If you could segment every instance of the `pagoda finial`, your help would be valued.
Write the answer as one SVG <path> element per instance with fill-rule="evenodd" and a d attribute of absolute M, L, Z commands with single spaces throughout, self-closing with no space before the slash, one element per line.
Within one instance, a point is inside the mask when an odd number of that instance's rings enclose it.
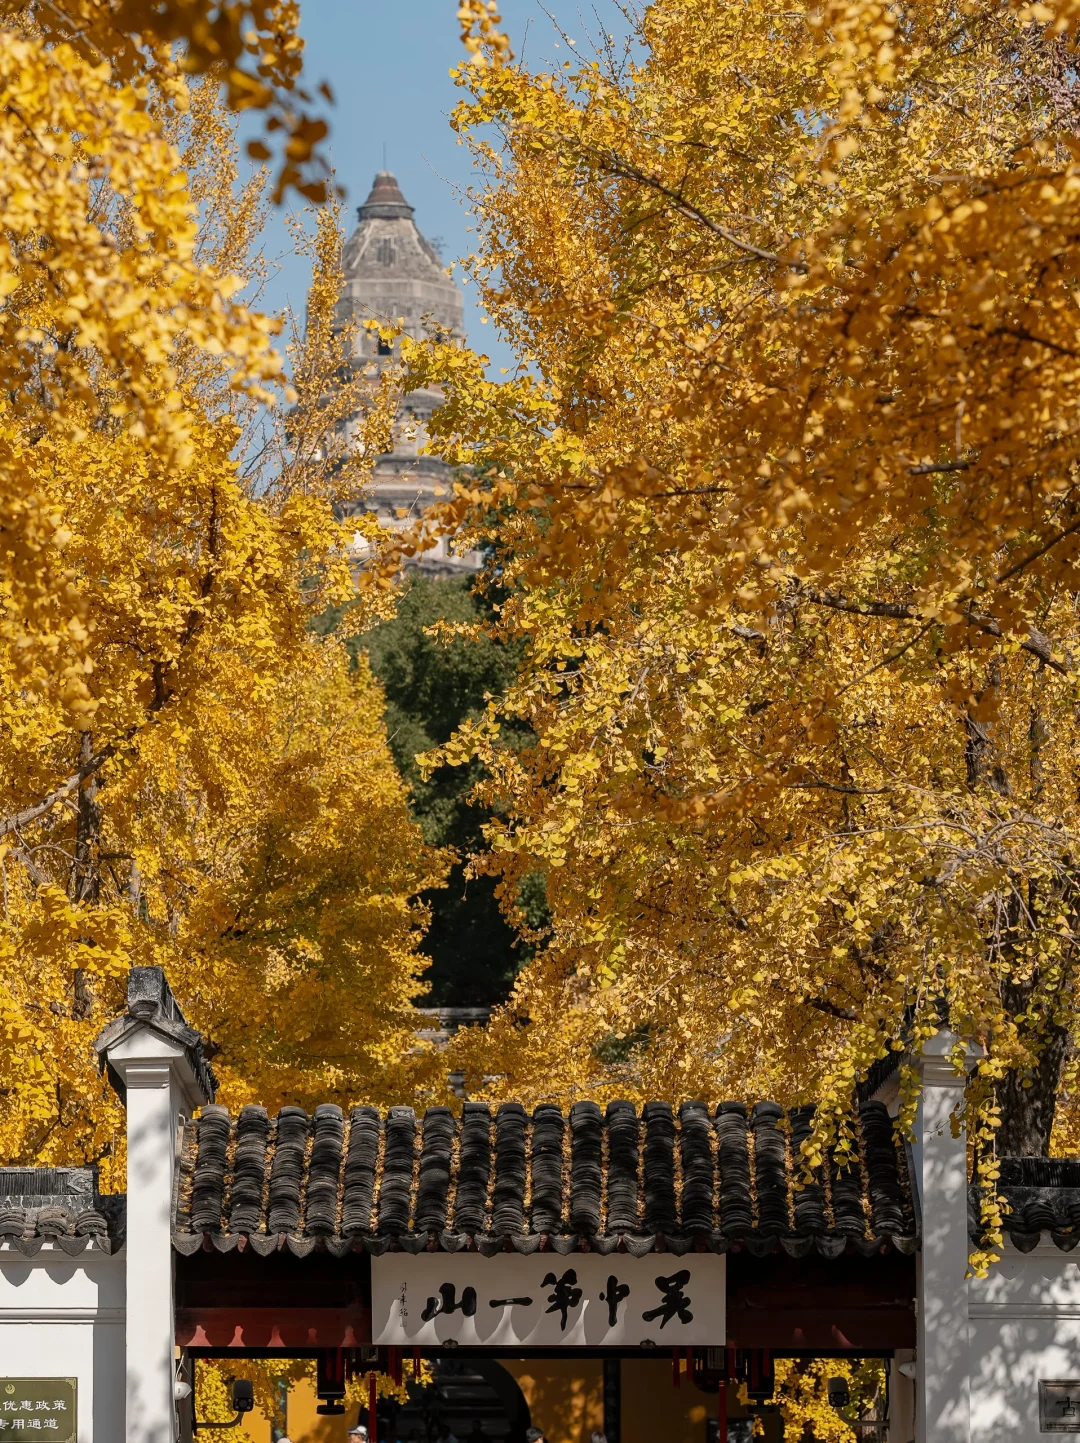
<path fill-rule="evenodd" d="M 386 169 L 377 174 L 367 200 L 358 209 L 358 216 L 361 221 L 368 218 L 397 219 L 411 219 L 415 209 L 405 200 L 394 174 Z"/>

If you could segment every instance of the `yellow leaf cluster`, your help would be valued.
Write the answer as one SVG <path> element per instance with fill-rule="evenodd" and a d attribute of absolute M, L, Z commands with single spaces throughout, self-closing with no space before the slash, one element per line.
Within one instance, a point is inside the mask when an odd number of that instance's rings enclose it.
<path fill-rule="evenodd" d="M 317 276 L 308 326 L 290 355 L 296 377 L 294 414 L 278 421 L 258 405 L 283 365 L 268 343 L 276 324 L 237 305 L 234 292 L 260 265 L 249 253 L 261 212 L 261 182 L 237 186 L 234 133 L 213 78 L 194 88 L 187 113 L 161 90 L 146 104 L 105 66 L 12 34 L 0 48 L 2 177 L 10 222 L 0 240 L 0 275 L 11 278 L 0 314 L 5 385 L 0 394 L 0 1018 L 0 1155 L 12 1163 L 100 1161 L 107 1186 L 122 1177 L 120 1106 L 94 1068 L 93 1037 L 121 1008 L 130 965 L 163 965 L 192 1022 L 206 1033 L 227 1103 L 383 1100 L 432 1085 L 428 1055 L 416 1051 L 413 1000 L 422 992 L 418 893 L 441 880 L 444 859 L 424 848 L 386 742 L 382 693 L 365 666 L 352 667 L 341 635 L 324 635 L 328 615 L 362 627 L 383 604 L 358 594 L 349 550 L 355 528 L 338 520 L 334 501 L 363 484 L 361 463 L 337 464 L 340 423 L 363 400 L 361 379 L 338 381 L 341 339 L 325 321 L 341 239 L 332 207 L 315 228 Z M 361 455 L 372 455 L 388 403 L 377 395 L 353 427 Z"/>
<path fill-rule="evenodd" d="M 50 49 L 37 38 L 0 33 L 0 205 L 6 220 L 0 240 L 0 361 L 8 422 L 0 442 L 0 533 L 3 550 L 1 628 L 25 684 L 57 691 L 72 714 L 87 721 L 95 705 L 85 682 L 87 611 L 65 554 L 72 530 L 61 506 L 34 482 L 41 470 L 30 463 L 29 450 L 52 437 L 78 447 L 94 430 L 122 427 L 165 467 L 186 467 L 192 460 L 191 420 L 178 391 L 181 352 L 212 356 L 238 386 L 260 394 L 281 365 L 268 345 L 272 322 L 249 314 L 230 300 L 236 282 L 198 261 L 196 217 L 176 148 L 165 139 L 131 86 L 116 83 L 106 65 L 89 63 L 64 44 Z"/>
<path fill-rule="evenodd" d="M 115 76 L 144 95 L 151 86 L 161 89 L 175 104 L 187 103 L 186 76 L 214 74 L 224 85 L 224 98 L 231 111 L 265 110 L 267 136 L 280 135 L 282 153 L 275 188 L 276 199 L 293 187 L 312 202 L 325 199 L 329 189 L 327 165 L 315 149 L 327 134 L 327 123 L 306 111 L 312 96 L 300 86 L 304 46 L 299 31 L 300 9 L 295 0 L 172 0 L 164 4 L 149 0 L 69 0 L 61 7 L 44 0 L 0 0 L 0 19 L 27 26 L 48 45 L 71 46 L 82 57 L 107 64 Z M 254 159 L 269 160 L 272 150 L 262 141 L 252 140 L 247 151 Z M 333 98 L 325 85 L 321 86 L 325 100 Z"/>
<path fill-rule="evenodd" d="M 994 1131 L 1012 1152 L 1043 1148 L 1075 1041 L 1077 794 L 1077 598 L 1076 213 L 1080 187 L 1069 109 L 1077 98 L 1076 55 L 1058 32 L 1009 7 L 908 6 L 899 43 L 889 7 L 660 0 L 645 12 L 628 61 L 603 53 L 554 74 L 506 62 L 459 78 L 472 91 L 454 120 L 490 177 L 473 199 L 482 237 L 474 268 L 486 305 L 522 360 L 507 384 L 489 382 L 480 359 L 453 345 L 412 350 L 413 375 L 446 386 L 430 444 L 464 471 L 440 521 L 492 546 L 504 592 L 497 627 L 525 648 L 519 682 L 439 755 L 487 763 L 491 856 L 509 906 L 525 875 L 546 875 L 551 930 L 489 1034 L 462 1040 L 463 1063 L 507 1093 L 548 1096 L 554 1077 L 587 1095 L 761 1096 L 821 1101 L 809 1165 L 828 1136 L 850 1149 L 852 1087 L 893 1048 L 919 1047 L 943 1016 L 986 1049 L 970 1099 L 991 1184 Z M 499 742 L 503 717 L 527 722 L 537 746 L 510 754 Z M 493 122 L 507 139 L 497 154 L 486 138 Z"/>
<path fill-rule="evenodd" d="M 34 477 L 70 521 L 69 564 L 87 603 L 93 727 L 80 729 L 59 697 L 13 684 L 13 648 L 0 649 L 0 784 L 4 796 L 0 998 L 6 1107 L 0 1148 L 14 1161 L 107 1157 L 116 1128 L 115 1105 L 93 1076 L 90 1042 L 101 1025 L 122 1006 L 124 974 L 132 963 L 163 964 L 196 1023 L 212 1036 L 227 1100 L 276 1102 L 393 1095 L 414 1082 L 412 1004 L 424 960 L 416 951 L 423 914 L 409 899 L 440 876 L 437 860 L 425 853 L 386 744 L 381 693 L 366 671 L 351 671 L 343 644 L 309 629 L 326 607 L 355 597 L 340 526 L 326 501 L 297 493 L 276 511 L 244 494 L 229 456 L 232 426 L 192 430 L 197 457 L 190 468 L 155 466 L 140 443 L 124 435 L 33 448 Z"/>

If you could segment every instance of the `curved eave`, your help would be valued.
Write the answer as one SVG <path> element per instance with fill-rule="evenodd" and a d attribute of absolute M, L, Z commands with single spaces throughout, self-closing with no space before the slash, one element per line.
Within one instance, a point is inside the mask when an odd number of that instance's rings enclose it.
<path fill-rule="evenodd" d="M 870 1258 L 891 1248 L 907 1256 L 917 1251 L 918 1239 L 914 1235 L 858 1236 L 835 1234 L 725 1237 L 719 1234 L 689 1237 L 615 1234 L 587 1236 L 537 1234 L 497 1236 L 452 1233 L 407 1234 L 395 1237 L 211 1232 L 199 1233 L 178 1231 L 173 1234 L 173 1245 L 178 1253 L 189 1256 L 201 1250 L 224 1252 L 252 1250 L 261 1257 L 283 1250 L 301 1258 L 321 1250 L 340 1257 L 352 1251 L 378 1256 L 395 1250 L 412 1253 L 474 1251 L 488 1258 L 508 1251 L 528 1255 L 539 1252 L 567 1255 L 574 1252 L 621 1253 L 637 1256 L 659 1253 L 682 1256 L 689 1252 L 706 1251 L 720 1254 L 745 1250 L 757 1258 L 780 1252 L 799 1259 L 813 1252 L 831 1260 L 848 1253 Z"/>

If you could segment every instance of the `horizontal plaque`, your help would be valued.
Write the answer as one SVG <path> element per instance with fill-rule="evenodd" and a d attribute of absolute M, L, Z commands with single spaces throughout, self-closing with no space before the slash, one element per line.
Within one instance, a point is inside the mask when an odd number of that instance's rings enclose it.
<path fill-rule="evenodd" d="M 387 1253 L 372 1258 L 372 1337 L 375 1344 L 398 1346 L 438 1346 L 449 1342 L 472 1347 L 722 1346 L 726 1339 L 726 1258 L 712 1253 L 626 1255 L 614 1254 L 499 1253 L 489 1258 L 477 1253 Z"/>
<path fill-rule="evenodd" d="M 0 1378 L 0 1437 L 29 1436 L 52 1439 L 54 1443 L 76 1443 L 77 1419 L 77 1379 L 68 1377 L 60 1378 Z"/>

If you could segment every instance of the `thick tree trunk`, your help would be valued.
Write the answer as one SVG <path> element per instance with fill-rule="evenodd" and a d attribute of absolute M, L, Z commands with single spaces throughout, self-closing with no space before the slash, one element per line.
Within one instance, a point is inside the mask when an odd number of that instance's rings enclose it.
<path fill-rule="evenodd" d="M 998 1156 L 1048 1156 L 1061 1075 L 1068 1048 L 1068 1031 L 1060 1026 L 1049 1026 L 1042 1038 L 1036 1065 L 1025 1073 L 1011 1073 L 998 1084 L 997 1096 L 1002 1116 L 996 1142 Z M 1050 734 L 1038 701 L 1046 684 L 1045 668 L 1039 668 L 1036 678 L 1036 704 L 1032 706 L 1029 724 L 1029 785 L 1032 805 L 1043 802 L 1045 790 L 1043 751 Z M 1005 985 L 1002 998 L 1007 1011 L 1014 1017 L 1028 1013 L 1032 999 L 1032 983 Z M 1028 882 L 1028 904 L 1032 912 L 1037 911 L 1036 883 Z M 1020 926 L 1019 910 L 1014 908 L 1010 921 L 1013 928 Z"/>
<path fill-rule="evenodd" d="M 1011 1073 L 998 1084 L 997 1095 L 1001 1111 L 1001 1125 L 997 1132 L 996 1149 L 999 1156 L 1048 1156 L 1061 1074 L 1067 1051 L 1068 1035 L 1065 1027 L 1052 1026 L 1043 1041 L 1036 1066 L 1024 1073 Z"/>
<path fill-rule="evenodd" d="M 74 901 L 96 903 L 100 896 L 100 809 L 97 777 L 93 774 L 79 790 L 74 866 L 72 870 L 71 893 Z M 72 1016 L 80 1021 L 89 1017 L 93 1006 L 93 996 L 90 978 L 84 968 L 75 970 Z M 82 734 L 80 749 L 80 766 L 85 765 L 94 757 L 92 732 L 87 731 Z"/>
<path fill-rule="evenodd" d="M 74 901 L 97 903 L 100 895 L 100 876 L 99 853 L 101 812 L 98 797 L 98 783 L 96 774 L 88 779 L 79 790 L 75 854 L 75 861 L 72 877 L 72 896 Z M 92 732 L 87 731 L 82 734 L 80 749 L 80 766 L 85 765 L 94 757 Z"/>

